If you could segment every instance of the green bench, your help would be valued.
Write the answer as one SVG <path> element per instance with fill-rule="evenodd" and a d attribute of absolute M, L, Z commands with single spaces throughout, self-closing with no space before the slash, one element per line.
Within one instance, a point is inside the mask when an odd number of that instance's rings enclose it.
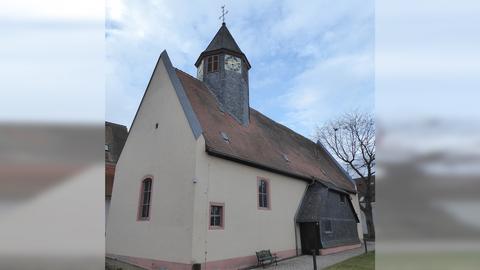
<path fill-rule="evenodd" d="M 256 252 L 257 262 L 259 267 L 261 265 L 264 269 L 265 265 L 276 263 L 274 264 L 277 265 L 277 256 L 271 254 L 270 250 L 263 250 Z"/>

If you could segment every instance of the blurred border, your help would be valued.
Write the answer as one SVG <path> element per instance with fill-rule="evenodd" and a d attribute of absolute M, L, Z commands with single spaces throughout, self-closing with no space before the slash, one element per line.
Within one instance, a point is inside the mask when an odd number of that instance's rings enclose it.
<path fill-rule="evenodd" d="M 104 202 L 104 153 L 102 144 L 104 140 L 104 56 L 104 23 L 105 3 L 91 0 L 81 1 L 68 1 L 48 0 L 44 1 L 21 0 L 0 2 L 0 77 L 0 253 L 0 269 L 104 269 L 104 239 L 105 235 Z"/>
<path fill-rule="evenodd" d="M 480 111 L 477 104 L 479 99 L 480 40 L 478 33 L 480 22 L 480 4 L 475 1 L 376 1 L 376 79 L 377 137 L 377 201 L 376 226 L 377 230 L 376 265 L 377 269 L 477 269 L 480 265 L 479 253 L 480 248 Z"/>

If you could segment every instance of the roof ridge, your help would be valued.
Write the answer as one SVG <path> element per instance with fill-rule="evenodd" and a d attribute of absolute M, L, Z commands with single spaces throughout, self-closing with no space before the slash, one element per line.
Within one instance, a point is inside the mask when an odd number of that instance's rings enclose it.
<path fill-rule="evenodd" d="M 186 75 L 187 75 L 193 79 L 194 79 L 198 81 L 203 83 L 203 82 L 199 80 L 200 79 L 194 77 L 188 73 L 182 70 L 175 67 L 174 67 L 176 71 L 179 71 L 185 74 Z"/>
<path fill-rule="evenodd" d="M 307 140 L 313 144 L 317 145 L 316 144 L 314 141 L 302 135 L 290 128 L 274 120 L 257 110 L 251 107 L 250 106 L 250 110 L 252 110 L 259 114 L 261 116 L 265 118 L 271 122 L 275 123 L 277 125 L 281 128 L 292 133 L 297 136 L 302 138 L 303 139 Z"/>

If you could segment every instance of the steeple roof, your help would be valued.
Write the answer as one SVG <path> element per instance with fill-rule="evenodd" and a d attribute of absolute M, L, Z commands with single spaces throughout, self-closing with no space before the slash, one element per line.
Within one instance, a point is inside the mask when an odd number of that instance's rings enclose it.
<path fill-rule="evenodd" d="M 207 47 L 201 54 L 194 65 L 198 67 L 201 61 L 205 56 L 210 55 L 217 54 L 221 52 L 224 52 L 244 58 L 244 59 L 249 69 L 250 65 L 245 55 L 241 50 L 237 44 L 235 40 L 227 28 L 225 23 L 222 23 L 222 25 L 212 40 Z"/>
<path fill-rule="evenodd" d="M 223 22 L 221 27 L 218 31 L 213 39 L 208 46 L 205 51 L 211 51 L 215 50 L 222 49 L 222 48 L 231 50 L 240 53 L 242 53 L 241 49 L 238 46 L 236 42 L 226 26 L 227 25 Z"/>

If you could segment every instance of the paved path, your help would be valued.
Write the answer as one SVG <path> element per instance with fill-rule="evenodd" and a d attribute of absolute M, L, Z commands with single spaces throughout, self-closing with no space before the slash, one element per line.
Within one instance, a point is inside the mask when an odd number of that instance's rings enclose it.
<path fill-rule="evenodd" d="M 278 266 L 272 265 L 274 266 L 265 267 L 265 269 L 276 270 L 313 270 L 313 263 L 312 256 L 308 255 L 302 255 L 304 256 L 297 257 L 283 261 L 279 262 Z M 317 256 L 317 266 L 318 270 L 325 268 L 329 266 L 364 253 L 364 247 L 363 245 L 359 248 L 334 254 L 319 256 Z M 374 250 L 374 243 L 368 243 L 368 251 Z"/>

